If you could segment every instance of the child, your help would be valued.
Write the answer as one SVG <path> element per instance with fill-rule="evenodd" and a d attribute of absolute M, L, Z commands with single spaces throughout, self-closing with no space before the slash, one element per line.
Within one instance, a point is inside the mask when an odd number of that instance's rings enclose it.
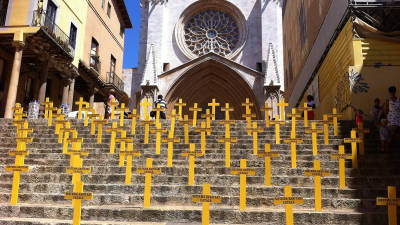
<path fill-rule="evenodd" d="M 379 130 L 380 137 L 381 143 L 381 150 L 382 152 L 386 152 L 388 148 L 388 145 L 390 137 L 390 130 L 388 126 L 388 122 L 387 119 L 383 119 L 382 118 L 381 123 Z"/>
<path fill-rule="evenodd" d="M 371 123 L 372 123 L 374 127 L 378 127 L 380 123 L 382 114 L 382 110 L 383 110 L 382 106 L 380 104 L 380 99 L 378 98 L 377 97 L 374 101 L 374 105 L 372 106 L 371 113 Z"/>
<path fill-rule="evenodd" d="M 360 123 L 363 123 L 363 111 L 360 109 L 356 111 L 356 123 L 357 127 Z"/>
<path fill-rule="evenodd" d="M 312 95 L 308 95 L 307 98 L 307 107 L 309 107 L 313 109 L 307 112 L 308 120 L 314 120 L 314 112 L 313 110 L 315 109 L 315 105 L 314 98 Z"/>

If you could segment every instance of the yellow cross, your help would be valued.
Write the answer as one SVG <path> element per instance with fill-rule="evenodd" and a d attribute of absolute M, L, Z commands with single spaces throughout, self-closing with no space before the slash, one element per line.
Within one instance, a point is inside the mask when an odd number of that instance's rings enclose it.
<path fill-rule="evenodd" d="M 257 156 L 259 157 L 263 157 L 265 160 L 265 185 L 267 186 L 271 186 L 271 158 L 274 158 L 279 156 L 279 153 L 270 151 L 270 144 L 265 144 L 265 152 L 258 153 Z"/>
<path fill-rule="evenodd" d="M 334 127 L 334 136 L 338 136 L 338 119 L 343 117 L 343 113 L 337 113 L 337 109 L 335 108 L 334 107 L 331 114 L 328 114 L 328 118 L 332 118 L 333 123 Z"/>
<path fill-rule="evenodd" d="M 182 111 L 183 107 L 186 106 L 186 103 L 183 103 L 183 99 L 182 101 L 181 97 L 178 101 L 178 103 L 175 103 L 174 106 L 177 107 L 178 107 L 178 115 L 180 120 L 182 120 L 182 114 L 183 116 Z"/>
<path fill-rule="evenodd" d="M 111 134 L 110 150 L 110 154 L 114 154 L 115 152 L 115 144 L 117 132 L 119 132 L 121 129 L 117 127 L 117 122 L 113 122 L 112 124 L 112 128 L 106 128 L 106 132 L 110 132 Z"/>
<path fill-rule="evenodd" d="M 279 115 L 275 115 L 275 119 L 274 121 L 270 121 L 271 126 L 272 125 L 275 125 L 275 134 L 276 144 L 280 144 L 281 143 L 280 136 L 280 125 L 285 125 L 285 121 L 279 121 Z"/>
<path fill-rule="evenodd" d="M 365 129 L 362 121 L 358 124 L 358 128 L 356 129 L 360 140 L 362 140 L 359 143 L 359 148 L 360 154 L 362 157 L 365 153 L 365 145 L 364 147 L 365 134 L 367 134 L 371 131 L 369 129 Z"/>
<path fill-rule="evenodd" d="M 87 116 L 91 121 L 91 129 L 90 131 L 91 135 L 95 135 L 96 126 L 95 126 L 96 124 L 94 123 L 95 119 L 99 118 L 100 116 L 100 114 L 96 114 L 94 113 L 92 114 L 88 114 Z"/>
<path fill-rule="evenodd" d="M 321 170 L 320 165 L 320 161 L 318 160 L 314 160 L 314 169 L 312 170 L 305 170 L 304 175 L 307 176 L 313 176 L 314 178 L 315 199 L 315 210 L 318 211 L 322 211 L 321 200 L 321 177 L 328 176 L 330 176 L 330 172 L 325 170 Z"/>
<path fill-rule="evenodd" d="M 388 198 L 384 198 L 378 197 L 376 199 L 376 205 L 381 206 L 388 206 L 388 224 L 391 225 L 397 225 L 397 207 L 400 206 L 400 198 L 399 200 L 396 196 L 396 187 L 394 186 L 389 186 L 388 189 Z"/>
<path fill-rule="evenodd" d="M 108 104 L 111 108 L 111 117 L 109 118 L 114 119 L 115 117 L 115 111 L 116 107 L 120 104 L 114 100 L 116 99 L 114 98 L 112 98 L 111 102 L 108 103 Z"/>
<path fill-rule="evenodd" d="M 300 114 L 296 112 L 296 108 L 292 108 L 291 114 L 290 112 L 287 116 L 291 118 L 292 126 L 292 132 L 296 132 L 296 118 L 301 118 L 301 114 Z"/>
<path fill-rule="evenodd" d="M 156 154 L 160 154 L 161 150 L 161 135 L 162 133 L 166 133 L 167 131 L 166 129 L 162 129 L 161 124 L 162 123 L 158 123 L 157 125 L 156 123 L 156 127 L 155 129 L 151 129 L 151 133 L 156 133 Z"/>
<path fill-rule="evenodd" d="M 189 144 L 189 125 L 190 123 L 191 125 L 192 121 L 188 119 L 188 115 L 184 115 L 184 120 L 182 120 L 178 122 L 180 125 L 184 125 L 184 142 L 185 144 Z"/>
<path fill-rule="evenodd" d="M 108 121 L 104 120 L 103 119 L 103 115 L 101 115 L 99 119 L 92 122 L 92 123 L 97 125 L 98 126 L 97 131 L 98 129 L 97 134 L 97 143 L 102 143 L 102 135 L 103 125 L 109 124 L 108 123 Z"/>
<path fill-rule="evenodd" d="M 211 108 L 212 120 L 215 120 L 216 108 L 218 106 L 220 106 L 220 103 L 218 103 L 217 104 L 216 99 L 212 99 L 212 102 L 207 104 L 209 105 L 208 106 L 212 107 Z"/>
<path fill-rule="evenodd" d="M 195 157 L 199 157 L 203 155 L 202 152 L 199 152 L 195 151 L 195 144 L 193 143 L 190 144 L 190 149 L 189 151 L 185 151 L 180 154 L 185 157 L 189 157 L 189 174 L 188 185 L 193 186 L 194 184 L 194 173 L 195 161 Z"/>
<path fill-rule="evenodd" d="M 297 205 L 304 204 L 304 199 L 300 197 L 292 197 L 292 187 L 290 186 L 285 186 L 284 189 L 284 197 L 279 197 L 274 199 L 274 205 L 280 205 L 284 204 L 285 205 L 286 217 L 286 225 L 294 225 L 293 216 L 293 204 L 299 204 Z"/>
<path fill-rule="evenodd" d="M 139 114 L 138 114 L 136 109 L 133 109 L 131 114 L 127 117 L 130 119 L 131 119 L 131 135 L 137 134 L 136 133 L 136 123 L 138 118 L 139 120 L 140 116 Z"/>
<path fill-rule="evenodd" d="M 89 116 L 89 113 L 90 112 L 93 114 L 90 114 L 91 115 L 95 115 L 95 109 L 91 107 L 86 107 L 82 109 L 85 112 L 84 117 L 85 115 L 84 121 L 84 125 L 85 127 L 88 126 L 89 120 L 89 118 L 91 118 L 91 116 Z"/>
<path fill-rule="evenodd" d="M 149 142 L 149 138 L 150 126 L 152 126 L 156 123 L 154 121 L 146 120 L 144 121 L 140 121 L 141 124 L 144 124 L 145 128 L 144 133 L 144 144 L 148 144 Z"/>
<path fill-rule="evenodd" d="M 285 107 L 289 106 L 288 105 L 288 103 L 285 103 L 285 99 L 283 97 L 277 105 L 280 109 L 280 120 L 283 121 L 285 120 Z"/>
<path fill-rule="evenodd" d="M 148 107 L 152 105 L 151 101 L 150 103 L 148 99 L 149 98 L 145 98 L 143 102 L 140 103 L 140 106 L 143 107 L 144 118 L 146 121 L 150 120 L 150 118 L 148 112 Z"/>
<path fill-rule="evenodd" d="M 304 127 L 308 127 L 308 111 L 312 111 L 312 107 L 308 107 L 307 103 L 304 103 L 303 107 L 299 107 L 298 110 L 303 112 L 304 116 Z"/>
<path fill-rule="evenodd" d="M 13 120 L 13 125 L 17 127 L 17 130 L 22 128 L 23 125 L 25 121 L 21 120 Z"/>
<path fill-rule="evenodd" d="M 234 108 L 230 108 L 229 103 L 225 103 L 225 107 L 221 108 L 221 111 L 225 112 L 225 120 L 228 121 L 230 120 L 230 112 L 233 112 L 234 110 Z"/>
<path fill-rule="evenodd" d="M 210 129 L 208 132 L 207 130 L 207 135 L 210 135 L 211 134 L 211 119 L 213 116 L 214 115 L 210 114 L 210 109 L 206 109 L 206 113 L 201 115 L 201 118 L 205 118 L 206 120 L 206 124 L 208 129 Z"/>
<path fill-rule="evenodd" d="M 345 160 L 348 159 L 352 159 L 352 155 L 350 154 L 345 154 L 344 145 L 340 145 L 339 148 L 339 153 L 337 154 L 331 154 L 331 159 L 335 159 L 339 160 L 339 185 L 340 189 L 344 189 L 346 188 L 345 177 L 346 177 L 345 172 Z"/>
<path fill-rule="evenodd" d="M 59 117 L 58 117 L 56 121 L 54 122 L 55 124 L 55 134 L 59 135 L 60 133 L 60 129 L 69 121 L 67 120 L 62 119 L 64 118 L 64 115 L 63 115 Z"/>
<path fill-rule="evenodd" d="M 160 107 L 160 104 L 157 104 L 156 108 L 151 109 L 156 112 L 156 125 L 160 123 L 160 116 L 161 112 L 164 112 L 165 110 L 165 109 Z"/>
<path fill-rule="evenodd" d="M 125 152 L 123 152 L 121 151 L 122 154 L 126 155 L 127 159 L 126 169 L 125 174 L 126 174 L 125 179 L 125 183 L 126 185 L 130 185 L 131 184 L 132 170 L 132 165 L 133 157 L 138 157 L 141 155 L 140 152 L 134 152 L 133 149 L 133 142 L 129 142 L 127 145 L 127 148 Z"/>
<path fill-rule="evenodd" d="M 271 107 L 269 107 L 268 103 L 265 103 L 265 104 L 264 108 L 260 108 L 262 109 L 260 110 L 265 112 L 265 115 L 266 127 L 270 127 L 270 124 L 269 111 L 271 111 L 274 109 Z"/>
<path fill-rule="evenodd" d="M 56 111 L 57 109 L 57 107 L 53 107 L 53 103 L 51 101 L 48 106 L 47 104 L 45 107 L 45 111 L 46 109 L 48 113 L 48 126 L 52 126 L 52 121 L 53 121 L 52 119 L 53 115 L 53 111 Z"/>
<path fill-rule="evenodd" d="M 40 104 L 45 106 L 44 118 L 47 119 L 48 117 L 48 110 L 46 110 L 46 108 L 50 103 L 50 101 L 48 97 L 46 97 L 45 100 L 45 102 L 43 102 Z"/>
<path fill-rule="evenodd" d="M 77 138 L 77 131 L 74 129 L 70 128 L 70 126 L 69 121 L 66 125 L 66 128 L 62 128 L 64 135 L 63 142 L 62 140 L 63 146 L 63 151 L 62 149 L 63 154 L 67 154 L 68 150 L 68 146 L 69 144 L 68 140 L 70 136 L 70 133 L 72 133 L 74 138 Z"/>
<path fill-rule="evenodd" d="M 194 106 L 189 108 L 189 111 L 193 112 L 193 127 L 196 128 L 197 126 L 197 117 L 198 113 L 202 111 L 202 109 L 200 108 L 198 108 L 198 103 L 194 103 Z"/>
<path fill-rule="evenodd" d="M 258 128 L 258 126 L 257 122 L 253 122 L 252 128 L 248 129 L 248 133 L 250 131 L 252 133 L 253 139 L 253 154 L 256 155 L 258 154 L 258 134 L 259 132 L 263 132 L 263 129 L 262 128 Z"/>
<path fill-rule="evenodd" d="M 177 110 L 173 109 L 171 115 L 168 115 L 168 118 L 170 118 L 170 131 L 174 134 L 176 122 L 176 119 L 178 119 L 178 114 L 177 116 L 176 111 Z"/>
<path fill-rule="evenodd" d="M 203 194 L 201 195 L 193 195 L 192 198 L 192 202 L 198 202 L 202 203 L 202 225 L 209 225 L 209 211 L 210 203 L 220 203 L 222 199 L 220 196 L 211 196 L 210 189 L 210 184 L 205 183 L 204 185 L 203 183 Z"/>
<path fill-rule="evenodd" d="M 87 151 L 83 151 L 82 152 L 81 147 L 83 140 L 83 138 L 79 138 L 73 137 L 75 138 L 70 138 L 66 141 L 73 143 L 71 149 L 66 153 L 70 155 L 70 167 L 77 168 L 82 168 L 83 160 L 81 157 L 84 156 L 88 156 L 89 153 Z M 72 183 L 74 184 L 78 183 L 81 179 L 81 174 L 79 173 L 73 173 L 72 176 Z"/>
<path fill-rule="evenodd" d="M 234 175 L 240 175 L 240 197 L 239 195 L 240 202 L 240 210 L 245 210 L 246 208 L 246 176 L 249 175 L 253 175 L 253 177 L 256 173 L 256 171 L 251 169 L 247 169 L 246 166 L 246 159 L 241 159 L 240 162 L 240 169 L 231 169 L 231 174 Z"/>
<path fill-rule="evenodd" d="M 125 116 L 124 113 L 128 111 L 130 111 L 128 110 L 130 109 L 125 107 L 125 103 L 121 103 L 121 104 L 120 108 L 117 108 L 116 111 L 118 111 L 120 114 L 120 122 L 119 126 L 122 127 L 124 126 L 124 120 Z"/>
<path fill-rule="evenodd" d="M 80 223 L 81 218 L 82 200 L 92 200 L 93 198 L 93 193 L 86 192 L 83 192 L 83 184 L 85 184 L 81 181 L 78 182 L 74 184 L 73 192 L 66 192 L 64 196 L 65 200 L 72 200 L 72 204 L 74 209 L 73 216 L 73 225 L 79 225 Z"/>
<path fill-rule="evenodd" d="M 144 208 L 146 208 L 150 207 L 151 191 L 151 186 L 152 174 L 161 174 L 161 168 L 153 168 L 152 163 L 153 159 L 151 158 L 147 158 L 146 161 L 146 167 L 137 169 L 137 173 L 144 173 L 145 175 L 145 180 L 144 199 Z"/>
<path fill-rule="evenodd" d="M 329 124 L 333 124 L 332 123 L 328 118 L 328 115 L 324 114 L 326 115 L 323 115 L 323 121 L 319 121 L 318 123 L 323 125 L 324 137 L 324 144 L 327 145 L 329 144 Z"/>
<path fill-rule="evenodd" d="M 291 137 L 290 139 L 286 139 L 285 138 L 284 143 L 290 143 L 291 145 L 291 160 L 292 168 L 297 168 L 297 150 L 296 148 L 297 144 L 303 143 L 303 140 L 298 138 L 296 138 L 296 134 L 293 132 L 291 132 Z"/>
<path fill-rule="evenodd" d="M 358 161 L 357 154 L 358 156 L 357 147 L 357 143 L 360 143 L 362 140 L 356 137 L 356 130 L 352 130 L 351 133 L 351 138 L 346 138 L 344 139 L 344 143 L 351 143 L 352 155 L 352 167 L 354 168 L 358 168 Z"/>
<path fill-rule="evenodd" d="M 253 116 L 254 115 L 255 118 L 257 116 L 254 114 L 251 114 L 251 108 L 254 104 L 250 102 L 250 99 L 248 98 L 246 98 L 246 102 L 241 104 L 243 105 L 242 106 L 246 107 L 245 108 L 245 114 L 244 114 L 245 116 L 242 115 L 243 118 L 246 118 L 247 125 L 247 129 L 251 128 L 251 119 Z M 249 135 L 250 135 L 249 131 L 248 134 Z"/>
<path fill-rule="evenodd" d="M 201 150 L 202 154 L 205 154 L 206 140 L 206 131 L 207 133 L 210 129 L 211 128 L 206 128 L 206 126 L 205 122 L 201 122 L 201 128 L 197 128 L 196 127 L 195 132 L 200 132 L 201 134 Z"/>
<path fill-rule="evenodd" d="M 225 166 L 226 168 L 230 168 L 230 151 L 231 143 L 237 143 L 237 138 L 231 138 L 230 136 L 230 132 L 226 132 L 225 136 L 226 137 L 222 139 L 218 139 L 218 142 L 221 143 L 225 143 Z M 228 124 L 224 125 L 229 128 L 230 125 Z"/>
<path fill-rule="evenodd" d="M 131 138 L 127 138 L 126 135 L 126 131 L 122 129 L 119 132 L 121 133 L 120 137 L 115 139 L 115 142 L 120 143 L 120 152 L 119 157 L 120 155 L 119 165 L 120 167 L 124 166 L 125 156 L 124 151 L 125 153 L 126 148 L 126 144 L 133 143 L 133 139 Z"/>
<path fill-rule="evenodd" d="M 83 106 L 88 107 L 89 103 L 82 100 L 84 99 L 81 97 L 80 97 L 79 101 L 75 102 L 76 105 L 78 105 L 78 119 L 82 119 L 82 112 Z"/>
<path fill-rule="evenodd" d="M 174 138 L 174 134 L 170 129 L 168 136 L 168 138 L 162 140 L 163 143 L 168 143 L 168 147 L 167 152 L 168 156 L 167 157 L 167 167 L 172 167 L 173 161 L 173 144 L 176 143 L 180 143 L 180 139 L 178 138 Z"/>
<path fill-rule="evenodd" d="M 61 145 L 66 138 L 65 137 L 70 134 L 68 133 L 71 132 L 75 131 L 75 129 L 72 129 L 70 125 L 70 122 L 66 122 L 64 128 L 60 128 L 58 141 L 59 145 L 60 143 Z"/>
<path fill-rule="evenodd" d="M 317 125 L 316 122 L 312 122 L 311 127 L 311 129 L 306 129 L 305 132 L 307 133 L 311 133 L 312 135 L 312 144 L 313 154 L 315 157 L 318 153 L 317 136 L 318 134 L 324 132 L 320 129 L 317 129 Z"/>

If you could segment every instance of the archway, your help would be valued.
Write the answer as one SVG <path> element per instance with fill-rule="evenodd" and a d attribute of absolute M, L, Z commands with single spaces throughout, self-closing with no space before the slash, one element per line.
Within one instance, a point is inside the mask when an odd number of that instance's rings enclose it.
<path fill-rule="evenodd" d="M 168 103 L 168 113 L 171 113 L 175 103 L 181 98 L 187 103 L 187 107 L 185 107 L 183 113 L 188 114 L 190 118 L 193 114 L 189 111 L 189 107 L 193 107 L 194 103 L 198 103 L 198 107 L 205 109 L 210 101 L 214 98 L 224 107 L 226 102 L 235 109 L 231 114 L 231 119 L 238 120 L 243 119 L 241 114 L 245 114 L 245 108 L 241 106 L 247 97 L 254 105 L 252 108 L 252 113 L 256 114 L 256 119 L 261 119 L 259 107 L 255 96 L 252 90 L 247 83 L 239 74 L 227 66 L 214 60 L 209 60 L 195 66 L 184 73 L 172 86 L 166 95 L 166 99 Z M 220 113 L 218 117 L 222 119 L 223 115 Z"/>

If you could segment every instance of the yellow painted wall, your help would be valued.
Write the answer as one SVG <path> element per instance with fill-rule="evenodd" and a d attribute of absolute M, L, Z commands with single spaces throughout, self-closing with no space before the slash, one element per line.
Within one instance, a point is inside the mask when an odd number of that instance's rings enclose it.
<path fill-rule="evenodd" d="M 10 19 L 9 20 L 9 26 L 17 26 L 28 25 L 27 22 L 28 17 L 29 15 L 30 1 L 24 0 L 13 0 L 12 2 Z"/>

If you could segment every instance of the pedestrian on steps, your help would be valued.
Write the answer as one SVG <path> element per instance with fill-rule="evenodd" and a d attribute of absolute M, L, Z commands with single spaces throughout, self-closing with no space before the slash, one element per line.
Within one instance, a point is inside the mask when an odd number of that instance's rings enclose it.
<path fill-rule="evenodd" d="M 164 100 L 162 95 L 158 95 L 158 99 L 154 102 L 154 104 L 153 108 L 156 108 L 158 104 L 159 106 L 160 104 L 160 108 L 164 109 L 168 108 L 165 106 L 167 106 L 167 102 Z M 165 111 L 161 111 L 160 114 L 160 118 L 162 119 L 166 119 L 166 116 Z M 156 111 L 151 111 L 150 115 L 152 118 L 156 117 Z"/>
<path fill-rule="evenodd" d="M 393 139 L 399 129 L 400 125 L 400 98 L 396 97 L 396 87 L 392 86 L 388 88 L 389 94 L 389 99 L 386 100 L 384 107 L 384 112 L 385 112 L 388 123 L 391 128 L 391 132 L 389 142 L 390 145 L 394 139 Z"/>

